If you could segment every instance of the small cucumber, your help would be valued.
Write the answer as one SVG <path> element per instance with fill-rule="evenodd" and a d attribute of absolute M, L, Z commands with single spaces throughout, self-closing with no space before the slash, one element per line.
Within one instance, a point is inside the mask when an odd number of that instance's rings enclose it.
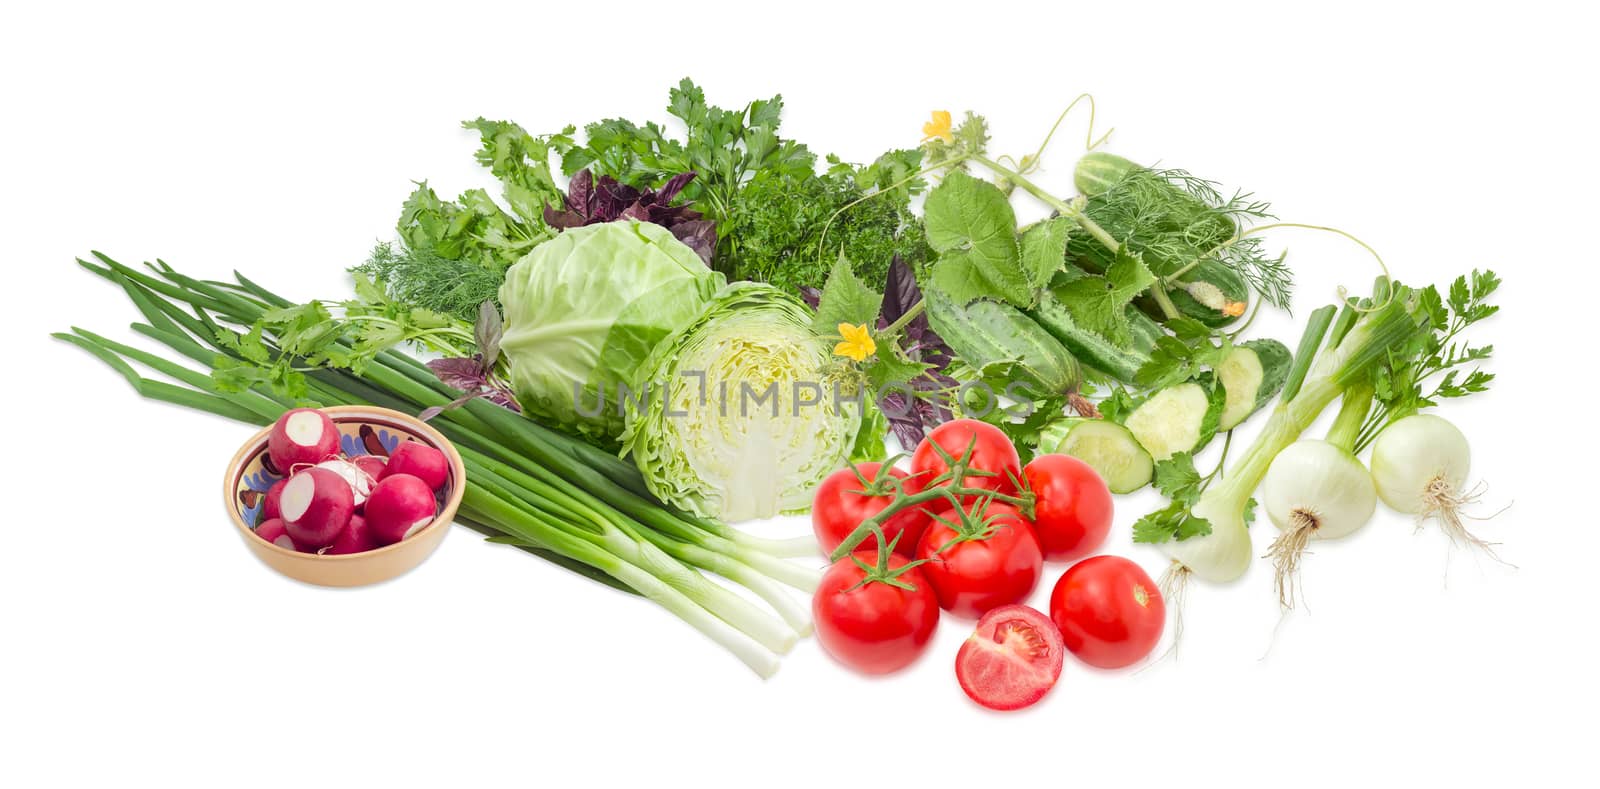
<path fill-rule="evenodd" d="M 1128 309 L 1130 325 L 1138 325 L 1134 332 L 1133 348 L 1122 348 L 1096 332 L 1080 327 L 1074 319 L 1069 309 L 1047 291 L 1035 307 L 1026 313 L 1087 367 L 1125 383 L 1133 383 L 1135 374 L 1149 359 L 1148 347 L 1153 347 L 1154 342 L 1145 326 L 1153 327 L 1158 335 L 1162 329 L 1136 309 Z M 1139 345 L 1149 343 L 1144 351 L 1139 350 Z"/>
<path fill-rule="evenodd" d="M 1280 342 L 1270 339 L 1259 339 L 1237 345 L 1216 368 L 1216 377 L 1225 394 L 1224 404 L 1219 423 L 1219 430 L 1225 431 L 1233 429 L 1274 398 L 1282 388 L 1292 365 L 1292 355 L 1287 347 Z"/>
<path fill-rule="evenodd" d="M 1156 461 L 1163 461 L 1180 452 L 1197 452 L 1215 435 L 1219 424 L 1224 400 L 1220 387 L 1213 386 L 1210 374 L 1202 374 L 1198 379 L 1166 387 L 1152 394 L 1134 407 L 1123 420 L 1123 424 Z"/>
<path fill-rule="evenodd" d="M 926 292 L 930 325 L 961 358 L 991 380 L 1003 375 L 1027 384 L 1036 396 L 1060 395 L 1076 391 L 1081 383 L 1081 369 L 1075 357 L 1035 321 L 1011 306 L 983 299 L 960 306 L 936 287 Z"/>
<path fill-rule="evenodd" d="M 1148 484 L 1152 480 L 1154 463 L 1151 456 L 1138 442 L 1128 429 L 1114 422 L 1102 419 L 1066 418 L 1048 426 L 1040 433 L 1040 450 L 1078 457 L 1097 471 L 1113 493 L 1120 494 L 1130 493 Z"/>
<path fill-rule="evenodd" d="M 1207 283 L 1216 288 L 1223 304 L 1235 305 L 1231 311 L 1211 304 L 1202 303 L 1183 287 L 1168 288 L 1168 293 L 1174 305 L 1182 315 L 1193 318 L 1208 326 L 1215 328 L 1230 325 L 1244 313 L 1252 294 L 1249 284 L 1234 270 L 1215 260 L 1205 260 L 1183 275 L 1182 280 L 1189 283 Z M 1153 299 L 1148 298 L 1140 301 L 1141 306 L 1158 318 L 1162 316 Z"/>

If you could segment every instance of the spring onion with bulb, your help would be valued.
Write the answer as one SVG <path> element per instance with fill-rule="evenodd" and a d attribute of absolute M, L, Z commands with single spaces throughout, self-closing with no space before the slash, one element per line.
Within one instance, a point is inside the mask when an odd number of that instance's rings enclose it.
<path fill-rule="evenodd" d="M 751 537 L 716 521 L 675 511 L 650 498 L 636 469 L 624 461 L 482 399 L 462 398 L 419 361 L 390 350 L 375 353 L 358 368 L 325 362 L 351 345 L 342 333 L 317 327 L 318 336 L 333 338 L 323 363 L 288 350 L 284 337 L 260 330 L 263 315 L 293 309 L 293 304 L 240 277 L 237 283 L 207 282 L 185 276 L 162 264 L 147 274 L 98 255 L 98 263 L 79 261 L 86 269 L 123 287 L 148 322 L 132 328 L 209 369 L 203 372 L 80 329 L 54 335 L 93 354 L 124 376 L 143 396 L 256 424 L 270 424 L 298 403 L 375 405 L 411 413 L 438 409 L 432 424 L 455 444 L 465 463 L 468 479 L 460 513 L 463 520 L 499 542 L 518 546 L 588 577 L 655 602 L 724 647 L 763 677 L 773 674 L 780 656 L 811 630 L 808 613 L 783 587 L 811 592 L 820 577 L 816 571 L 779 558 L 814 553 L 814 540 L 797 544 Z M 215 376 L 249 362 L 277 365 L 303 378 L 305 392 L 290 396 L 261 381 Z M 748 588 L 767 608 L 710 580 L 704 573 L 713 573 Z M 138 363 L 178 382 L 170 383 L 141 376 L 129 363 Z M 234 329 L 254 325 L 249 335 Z M 242 355 L 244 347 L 261 358 Z"/>
<path fill-rule="evenodd" d="M 1175 582 L 1192 575 L 1212 583 L 1225 583 L 1241 577 L 1249 565 L 1252 549 L 1247 524 L 1254 514 L 1254 494 L 1272 462 L 1341 394 L 1368 381 L 1368 373 L 1381 361 L 1411 345 L 1426 328 L 1414 290 L 1379 279 L 1372 302 L 1382 306 L 1362 312 L 1355 303 L 1347 304 L 1337 324 L 1333 304 L 1313 312 L 1281 397 L 1254 445 L 1230 466 L 1225 477 L 1205 490 L 1193 489 L 1166 508 L 1142 519 L 1135 526 L 1135 540 L 1158 543 L 1174 559 Z"/>

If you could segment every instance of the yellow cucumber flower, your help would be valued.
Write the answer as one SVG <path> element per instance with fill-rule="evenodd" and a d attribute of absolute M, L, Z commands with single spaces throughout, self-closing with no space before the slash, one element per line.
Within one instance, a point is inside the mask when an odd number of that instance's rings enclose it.
<path fill-rule="evenodd" d="M 924 137 L 923 142 L 937 138 L 949 142 L 953 142 L 952 123 L 952 117 L 950 111 L 938 110 L 932 112 L 932 121 L 923 124 Z"/>
<path fill-rule="evenodd" d="M 846 323 L 840 323 L 837 328 L 843 341 L 835 345 L 834 355 L 845 356 L 860 363 L 876 352 L 876 344 L 865 325 L 854 326 Z"/>

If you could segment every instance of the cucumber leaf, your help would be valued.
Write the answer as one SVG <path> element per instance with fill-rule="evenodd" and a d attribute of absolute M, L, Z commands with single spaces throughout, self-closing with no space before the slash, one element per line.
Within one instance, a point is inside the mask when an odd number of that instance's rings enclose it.
<path fill-rule="evenodd" d="M 1123 246 L 1103 275 L 1085 275 L 1062 284 L 1054 290 L 1054 295 L 1066 306 L 1081 327 L 1098 333 L 1118 346 L 1126 348 L 1132 343 L 1131 329 L 1125 311 L 1126 305 L 1156 282 L 1156 278 L 1139 256 L 1130 252 Z"/>
<path fill-rule="evenodd" d="M 951 172 L 928 196 L 924 207 L 927 244 L 940 255 L 932 270 L 933 283 L 961 305 L 984 297 L 1020 306 L 1031 306 L 1034 290 L 1023 270 L 1016 231 L 1016 219 L 1007 197 L 998 187 L 962 172 Z"/>
<path fill-rule="evenodd" d="M 863 282 L 854 272 L 853 265 L 841 252 L 823 289 L 813 322 L 813 328 L 819 334 L 826 336 L 838 334 L 838 324 L 876 326 L 883 297 Z"/>
<path fill-rule="evenodd" d="M 1038 290 L 1050 283 L 1057 273 L 1066 271 L 1065 258 L 1066 248 L 1073 221 L 1065 217 L 1055 217 L 1033 224 L 1024 230 L 1020 239 L 1020 250 L 1022 271 L 1029 283 L 1030 291 Z"/>

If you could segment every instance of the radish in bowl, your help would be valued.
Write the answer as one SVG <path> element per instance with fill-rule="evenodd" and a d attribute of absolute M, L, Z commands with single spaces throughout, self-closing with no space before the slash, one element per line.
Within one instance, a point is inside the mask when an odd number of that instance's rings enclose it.
<path fill-rule="evenodd" d="M 279 547 L 289 550 L 298 550 L 291 536 L 287 533 L 284 521 L 275 517 L 263 521 L 255 530 L 255 534 L 262 539 Z"/>
<path fill-rule="evenodd" d="M 449 462 L 443 452 L 419 442 L 406 441 L 392 452 L 385 466 L 384 476 L 401 474 L 413 476 L 425 483 L 431 491 L 439 491 L 448 481 L 450 470 Z"/>
<path fill-rule="evenodd" d="M 264 522 L 281 517 L 280 503 L 282 491 L 288 481 L 287 478 L 276 481 L 269 489 L 265 495 L 259 521 Z"/>
<path fill-rule="evenodd" d="M 352 516 L 346 527 L 326 550 L 323 555 L 337 555 L 359 553 L 381 547 L 374 537 L 365 519 L 362 515 L 357 514 Z"/>
<path fill-rule="evenodd" d="M 373 485 L 385 474 L 386 462 L 383 457 L 376 455 L 356 455 L 348 460 L 370 477 Z"/>
<path fill-rule="evenodd" d="M 345 480 L 351 488 L 355 508 L 361 508 L 377 479 L 370 475 L 354 462 L 343 459 L 333 459 L 320 462 L 315 467 L 333 472 Z"/>
<path fill-rule="evenodd" d="M 276 421 L 268 437 L 268 455 L 279 472 L 290 475 L 300 467 L 311 466 L 338 455 L 340 442 L 340 434 L 332 419 L 317 409 L 304 408 L 287 411 Z"/>
<path fill-rule="evenodd" d="M 416 533 L 431 523 L 437 513 L 434 493 L 427 483 L 413 475 L 390 472 L 374 487 L 366 502 L 365 517 L 367 525 L 379 543 L 385 545 L 398 542 Z"/>
<path fill-rule="evenodd" d="M 319 548 L 329 545 L 348 524 L 354 511 L 354 495 L 349 483 L 339 474 L 323 468 L 313 467 L 301 471 L 290 477 L 282 492 L 279 504 L 281 515 L 289 534 L 297 545 Z"/>

